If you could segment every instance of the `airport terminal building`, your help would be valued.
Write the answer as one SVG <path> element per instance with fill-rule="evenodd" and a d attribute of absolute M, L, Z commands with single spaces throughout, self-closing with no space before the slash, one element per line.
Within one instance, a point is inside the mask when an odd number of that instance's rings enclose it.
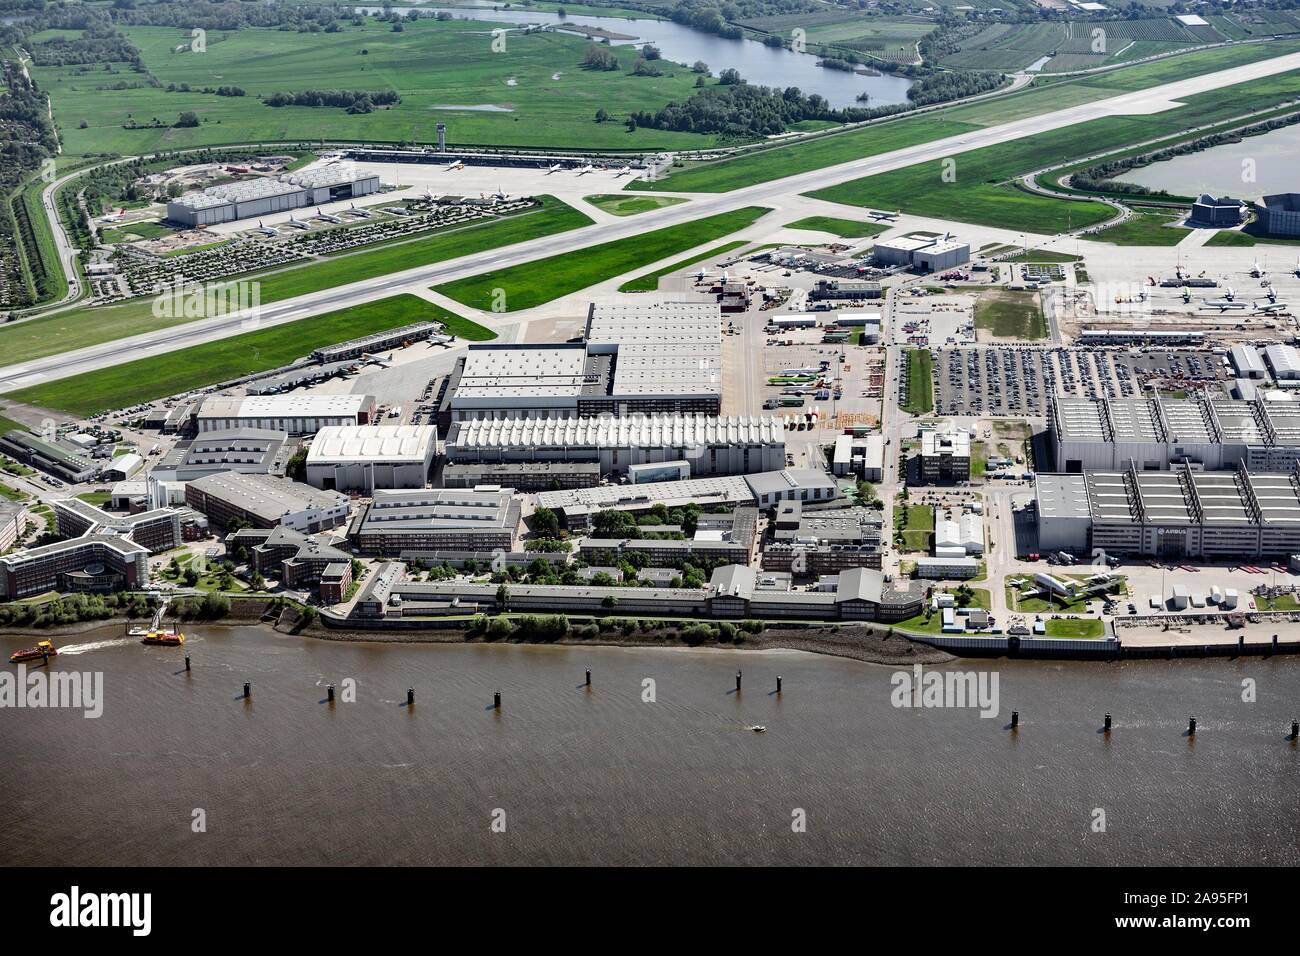
<path fill-rule="evenodd" d="M 1300 474 L 1257 474 L 1243 468 L 1209 474 L 1180 464 L 1171 471 L 1088 471 L 1082 474 L 1039 474 L 1035 483 L 1039 547 L 1044 553 L 1061 550 L 1088 555 L 1098 548 L 1111 555 L 1155 556 L 1170 559 L 1269 559 L 1300 552 Z"/>
<path fill-rule="evenodd" d="M 1300 403 L 1257 399 L 1100 399 L 1057 398 L 1048 412 L 1049 443 L 1055 455 L 1056 472 L 1123 471 L 1132 464 L 1138 471 L 1164 471 L 1183 463 L 1209 471 L 1244 467 L 1252 473 L 1291 473 L 1300 457 Z"/>

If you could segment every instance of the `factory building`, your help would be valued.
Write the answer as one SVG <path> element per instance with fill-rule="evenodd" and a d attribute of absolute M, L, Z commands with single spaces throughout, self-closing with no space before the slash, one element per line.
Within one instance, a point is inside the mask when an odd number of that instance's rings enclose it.
<path fill-rule="evenodd" d="M 883 288 L 879 282 L 853 280 L 819 279 L 814 288 L 809 291 L 809 298 L 815 301 L 836 300 L 867 300 L 883 298 Z"/>
<path fill-rule="evenodd" d="M 258 474 L 216 473 L 188 483 L 185 489 L 186 503 L 224 529 L 234 520 L 255 528 L 273 528 L 280 525 L 308 533 L 316 533 L 346 523 L 349 511 L 349 499 L 340 493 L 315 489 L 305 484 Z"/>
<path fill-rule="evenodd" d="M 482 486 L 472 489 L 381 490 L 375 492 L 371 503 L 362 506 L 349 527 L 348 538 L 357 550 L 370 554 L 395 555 L 415 551 L 513 551 L 521 517 L 521 505 L 510 488 Z"/>
<path fill-rule="evenodd" d="M 718 417 L 695 414 L 634 414 L 622 417 L 553 419 L 525 418 L 486 419 L 452 423 L 445 446 L 446 459 L 456 464 L 555 461 L 597 463 L 602 474 L 621 475 L 634 465 L 684 462 L 688 476 L 739 474 L 777 470 L 785 463 L 785 437 L 783 420 L 769 416 Z"/>
<path fill-rule="evenodd" d="M 1249 379 L 1263 379 L 1267 377 L 1267 369 L 1258 349 L 1248 345 L 1240 344 L 1230 348 L 1230 360 L 1236 372 L 1238 377 Z"/>
<path fill-rule="evenodd" d="M 379 191 L 378 175 L 359 172 L 353 164 L 341 163 L 283 174 L 275 178 L 254 178 L 209 187 L 182 195 L 167 204 L 167 219 L 188 229 L 261 216 L 368 195 Z"/>
<path fill-rule="evenodd" d="M 1244 219 L 1246 214 L 1246 207 L 1244 201 L 1225 197 L 1217 198 L 1206 193 L 1202 193 L 1193 204 L 1188 223 L 1193 226 L 1223 228 L 1238 226 Z"/>
<path fill-rule="evenodd" d="M 1205 343 L 1205 333 L 1201 331 L 1157 329 L 1156 328 L 1108 329 L 1085 328 L 1079 333 L 1077 344 L 1087 346 L 1133 346 L 1154 345 L 1158 346 L 1201 345 Z"/>
<path fill-rule="evenodd" d="M 954 268 L 970 261 L 970 244 L 954 240 L 947 236 L 910 235 L 879 241 L 873 246 L 873 259 L 878 266 L 900 266 L 926 272 L 939 272 Z"/>
<path fill-rule="evenodd" d="M 721 312 L 715 303 L 639 302 L 633 305 L 591 304 L 583 343 L 555 345 L 472 345 L 453 369 L 439 409 L 439 426 L 445 434 L 453 421 L 492 418 L 574 418 L 614 415 L 694 412 L 717 416 L 721 407 Z"/>
<path fill-rule="evenodd" d="M 1277 237 L 1300 237 L 1300 193 L 1286 193 L 1264 196 L 1259 206 L 1257 215 L 1259 226 L 1265 234 Z"/>
<path fill-rule="evenodd" d="M 1089 555 L 1097 548 L 1111 555 L 1144 555 L 1171 559 L 1192 558 L 1209 560 L 1278 558 L 1300 552 L 1300 474 L 1254 474 L 1241 467 L 1232 471 L 1202 472 L 1180 465 L 1170 472 L 1146 472 L 1133 469 L 1115 472 L 1086 472 L 1081 475 L 1038 475 L 1036 502 L 1040 551 L 1064 550 Z"/>
<path fill-rule="evenodd" d="M 935 508 L 933 547 L 935 557 L 945 558 L 967 556 L 982 556 L 985 549 L 984 529 L 982 516 L 973 512 L 967 512 L 955 520 L 943 518 L 941 509 Z"/>
<path fill-rule="evenodd" d="M 1300 379 L 1300 351 L 1291 345 L 1276 343 L 1266 347 L 1264 351 L 1264 357 L 1273 374 L 1275 380 L 1280 384 Z"/>
<path fill-rule="evenodd" d="M 436 451 L 437 431 L 433 425 L 347 425 L 324 427 L 318 431 L 309 448 L 306 461 L 306 482 L 314 488 L 370 492 L 376 489 L 423 488 L 426 484 Z"/>
<path fill-rule="evenodd" d="M 201 432 L 194 440 L 178 442 L 171 451 L 160 458 L 149 474 L 153 481 L 184 482 L 223 472 L 283 475 L 288 460 L 300 445 L 283 431 L 255 428 L 233 428 Z"/>
<path fill-rule="evenodd" d="M 544 462 L 515 462 L 500 464 L 461 464 L 449 463 L 443 466 L 440 477 L 442 486 L 449 488 L 472 488 L 482 485 L 495 485 L 514 488 L 521 492 L 533 492 L 594 487 L 600 484 L 601 470 L 597 462 Z"/>
<path fill-rule="evenodd" d="M 1132 462 L 1140 471 L 1166 470 L 1176 463 L 1187 463 L 1206 470 L 1232 469 L 1243 463 L 1250 472 L 1291 472 L 1300 456 L 1300 409 L 1295 402 L 1192 398 L 1100 399 L 1058 398 L 1048 411 L 1049 444 L 1054 451 L 1054 468 L 1059 472 L 1122 471 Z"/>
<path fill-rule="evenodd" d="M 0 438 L 0 451 L 21 463 L 45 472 L 70 483 L 76 483 L 89 480 L 98 475 L 101 466 L 77 446 L 60 440 L 48 441 L 25 431 L 15 429 L 7 432 Z"/>
<path fill-rule="evenodd" d="M 948 484 L 970 480 L 971 458 L 971 441 L 969 431 L 946 422 L 937 427 L 925 427 L 920 430 L 920 450 L 916 457 L 916 470 L 917 484 Z"/>
<path fill-rule="evenodd" d="M 280 431 L 292 436 L 310 435 L 328 426 L 369 424 L 374 415 L 375 399 L 369 395 L 303 393 L 283 395 L 217 396 L 205 398 L 196 414 L 198 432 L 250 428 Z"/>
<path fill-rule="evenodd" d="M 435 321 L 408 325 L 316 349 L 311 354 L 311 358 L 325 364 L 348 361 L 362 356 L 427 340 L 430 336 L 441 332 L 445 327 Z"/>

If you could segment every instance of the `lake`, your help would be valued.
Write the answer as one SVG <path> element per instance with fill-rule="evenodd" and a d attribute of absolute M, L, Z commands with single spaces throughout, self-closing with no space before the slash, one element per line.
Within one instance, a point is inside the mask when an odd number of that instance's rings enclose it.
<path fill-rule="evenodd" d="M 1116 178 L 1120 181 L 1140 185 L 1153 189 L 1162 189 L 1174 195 L 1194 196 L 1206 191 L 1214 195 L 1249 199 L 1272 193 L 1300 191 L 1300 178 L 1296 171 L 1296 156 L 1300 154 L 1300 126 L 1292 126 L 1247 138 L 1238 143 L 1226 144 L 1136 169 Z M 1251 171 L 1255 181 L 1242 181 L 1246 170 Z"/>

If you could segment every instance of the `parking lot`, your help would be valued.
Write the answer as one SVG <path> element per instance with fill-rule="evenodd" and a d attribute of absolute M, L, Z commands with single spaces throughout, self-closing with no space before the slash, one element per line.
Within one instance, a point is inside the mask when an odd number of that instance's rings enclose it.
<path fill-rule="evenodd" d="M 936 348 L 934 365 L 935 411 L 942 414 L 1030 416 L 1041 415 L 1047 395 L 1093 398 L 1138 398 L 1150 387 L 1177 394 L 1203 389 L 1219 390 L 1231 377 L 1220 356 L 1202 351 L 1124 350 L 996 347 Z"/>

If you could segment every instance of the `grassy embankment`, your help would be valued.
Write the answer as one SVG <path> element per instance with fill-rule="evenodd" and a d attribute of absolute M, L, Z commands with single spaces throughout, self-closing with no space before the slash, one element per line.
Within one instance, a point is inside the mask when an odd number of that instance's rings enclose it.
<path fill-rule="evenodd" d="M 869 223 L 856 220 L 824 216 L 812 216 L 786 224 L 784 228 L 824 232 L 844 238 L 865 238 L 879 235 L 888 230 L 889 226 L 876 223 Z"/>
<path fill-rule="evenodd" d="M 405 294 L 237 335 L 228 338 L 26 388 L 9 394 L 8 398 L 36 406 L 87 416 L 138 402 L 156 399 L 285 365 L 302 358 L 316 348 L 417 322 L 441 321 L 462 338 L 482 340 L 496 337 L 491 331 L 417 296 Z"/>
<path fill-rule="evenodd" d="M 433 234 L 418 239 L 273 272 L 238 277 L 240 281 L 258 280 L 262 305 L 305 294 L 555 234 L 593 223 L 586 215 L 551 197 L 543 197 L 543 208 L 503 219 Z M 175 320 L 153 316 L 151 297 L 142 297 L 117 305 L 77 309 L 0 327 L 0 353 L 33 359 L 156 330 L 173 324 Z"/>
<path fill-rule="evenodd" d="M 770 210 L 760 207 L 745 207 L 740 209 L 499 270 L 495 270 L 436 286 L 436 291 L 470 307 L 482 310 L 492 310 L 494 305 L 502 305 L 497 311 L 511 312 L 534 307 L 735 232 L 750 225 Z"/>
<path fill-rule="evenodd" d="M 747 245 L 747 241 L 740 240 L 726 243 L 685 259 L 673 263 L 652 272 L 641 275 L 622 284 L 619 288 L 619 292 L 644 292 L 658 290 L 660 278 L 703 261 L 721 256 L 737 248 Z"/>

